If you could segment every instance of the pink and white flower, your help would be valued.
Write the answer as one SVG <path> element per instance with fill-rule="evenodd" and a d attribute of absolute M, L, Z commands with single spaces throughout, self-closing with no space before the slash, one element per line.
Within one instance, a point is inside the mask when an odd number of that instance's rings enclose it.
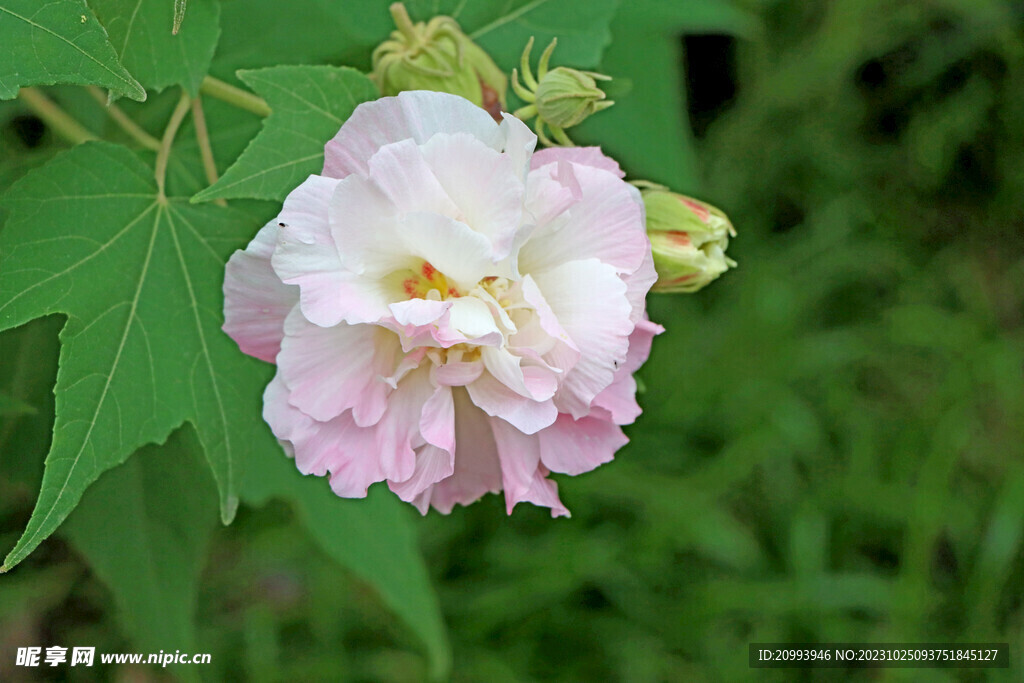
<path fill-rule="evenodd" d="M 392 491 L 424 512 L 431 506 L 447 514 L 456 503 L 469 504 L 488 492 L 504 491 L 508 512 L 522 500 L 550 508 L 553 516 L 568 515 L 549 473 L 581 474 L 609 461 L 627 439 L 620 428 L 640 415 L 632 375 L 645 360 L 659 327 L 645 318 L 645 297 L 655 278 L 640 196 L 623 178 L 618 165 L 595 148 L 547 149 L 534 153 L 536 136 L 509 114 L 497 125 L 486 111 L 457 96 L 431 92 L 406 92 L 361 105 L 327 145 L 323 174 L 311 176 L 287 197 L 279 216 L 262 228 L 246 249 L 231 256 L 225 282 L 225 329 L 248 354 L 278 365 L 265 396 L 264 418 L 303 474 L 329 475 L 331 488 L 341 497 L 363 497 L 372 483 L 386 480 Z"/>

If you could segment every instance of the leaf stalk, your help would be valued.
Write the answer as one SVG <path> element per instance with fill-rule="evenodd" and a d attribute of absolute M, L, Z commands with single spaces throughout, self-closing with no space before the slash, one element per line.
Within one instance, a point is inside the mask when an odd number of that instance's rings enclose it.
<path fill-rule="evenodd" d="M 20 88 L 18 96 L 31 111 L 35 114 L 57 134 L 72 144 L 77 144 L 98 139 L 98 137 L 73 118 L 39 90 L 33 87 Z"/>
<path fill-rule="evenodd" d="M 271 109 L 263 99 L 253 94 L 215 78 L 208 76 L 202 82 L 200 89 L 201 93 L 220 100 L 236 107 L 265 117 L 270 115 Z"/>
<path fill-rule="evenodd" d="M 162 204 L 166 204 L 165 184 L 167 167 L 171 148 L 177 132 L 181 124 L 191 107 L 191 99 L 187 92 L 183 91 L 180 99 L 173 112 L 164 132 L 157 155 L 155 166 L 155 177 L 158 189 L 158 201 Z"/>
<path fill-rule="evenodd" d="M 112 102 L 108 102 L 108 98 L 101 89 L 95 86 L 88 86 L 88 93 L 103 106 L 108 116 L 127 134 L 135 141 L 143 147 L 152 151 L 158 151 L 160 147 L 160 141 L 148 133 L 130 118 L 122 109 Z"/>

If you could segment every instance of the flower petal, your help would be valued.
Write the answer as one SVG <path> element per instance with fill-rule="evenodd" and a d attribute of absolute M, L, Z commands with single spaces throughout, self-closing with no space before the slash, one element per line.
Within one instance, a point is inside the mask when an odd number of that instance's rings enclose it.
<path fill-rule="evenodd" d="M 492 418 L 490 422 L 497 449 L 502 472 L 502 479 L 508 513 L 511 513 L 513 507 L 530 489 L 541 457 L 540 444 L 536 436 L 524 434 L 504 420 Z"/>
<path fill-rule="evenodd" d="M 279 371 L 290 392 L 289 402 L 317 421 L 327 421 L 350 409 L 357 424 L 363 426 L 374 425 L 383 415 L 391 389 L 381 378 L 391 375 L 396 365 L 399 346 L 397 338 L 392 332 L 374 325 L 349 325 L 344 323 L 328 328 L 312 324 L 296 309 L 285 321 L 285 337 L 278 360 Z"/>
<path fill-rule="evenodd" d="M 419 420 L 419 429 L 423 437 L 428 443 L 454 454 L 456 445 L 455 436 L 455 417 L 452 391 L 450 386 L 441 385 L 437 387 L 424 405 Z"/>
<path fill-rule="evenodd" d="M 427 261 L 450 281 L 454 281 L 461 291 L 469 292 L 483 277 L 497 274 L 491 255 L 491 243 L 487 237 L 474 231 L 466 224 L 436 213 L 410 213 L 405 215 L 399 223 L 398 231 L 406 252 Z"/>
<path fill-rule="evenodd" d="M 444 514 L 449 514 L 455 504 L 467 505 L 475 501 L 488 492 L 495 493 L 501 490 L 502 478 L 497 449 L 487 416 L 473 404 L 465 390 L 454 390 L 453 395 L 455 410 L 456 439 L 457 447 L 453 474 L 420 494 L 414 502 L 423 513 L 430 504 Z"/>
<path fill-rule="evenodd" d="M 466 387 L 474 403 L 490 416 L 501 418 L 526 434 L 533 434 L 554 422 L 559 412 L 553 400 L 537 401 L 524 397 L 515 392 L 486 371 L 478 379 Z"/>
<path fill-rule="evenodd" d="M 663 327 L 647 320 L 646 316 L 639 321 L 630 337 L 626 361 L 620 365 L 611 384 L 595 397 L 592 405 L 608 410 L 614 423 L 621 425 L 631 424 L 642 412 L 636 400 L 636 383 L 632 375 L 647 360 L 654 336 L 664 331 Z"/>
<path fill-rule="evenodd" d="M 535 169 L 557 161 L 566 161 L 581 165 L 604 170 L 616 175 L 620 179 L 625 177 L 625 173 L 616 161 L 604 155 L 600 147 L 549 147 L 536 152 L 531 159 L 531 167 Z"/>
<path fill-rule="evenodd" d="M 538 433 L 540 446 L 541 460 L 546 467 L 552 471 L 573 475 L 584 473 L 612 460 L 615 452 L 627 443 L 628 439 L 619 426 L 607 420 L 589 416 L 575 420 L 569 415 L 561 413 L 554 424 Z"/>
<path fill-rule="evenodd" d="M 559 499 L 557 483 L 547 478 L 548 470 L 542 465 L 537 468 L 529 489 L 515 502 L 529 502 L 542 507 L 550 507 L 552 518 L 572 516 Z"/>
<path fill-rule="evenodd" d="M 574 261 L 533 276 L 538 288 L 561 326 L 571 338 L 580 355 L 578 361 L 565 375 L 555 400 L 560 412 L 570 412 L 576 419 L 586 415 L 595 396 L 612 382 L 617 367 L 625 361 L 633 324 L 630 320 L 631 307 L 626 297 L 626 286 L 609 265 L 592 260 Z"/>
<path fill-rule="evenodd" d="M 439 180 L 435 175 L 426 155 L 426 145 L 421 148 L 411 138 L 383 146 L 368 162 L 370 177 L 399 213 L 418 212 L 438 213 L 453 218 L 459 218 L 460 210 L 449 196 Z"/>
<path fill-rule="evenodd" d="M 224 286 L 225 305 L 224 310 L 225 321 L 223 328 L 238 344 L 243 352 L 265 361 L 273 362 L 280 348 L 285 318 L 298 301 L 298 288 L 280 282 L 270 264 L 278 229 L 277 222 L 273 221 L 261 229 L 245 249 L 236 251 L 231 257 L 226 268 Z"/>
<path fill-rule="evenodd" d="M 504 136 L 498 126 L 485 110 L 458 96 L 442 93 L 422 91 L 406 91 L 395 97 L 386 97 L 360 104 L 335 136 L 325 147 L 324 176 L 343 178 L 353 173 L 367 174 L 369 160 L 383 145 L 411 138 L 419 145 L 438 133 L 468 132 L 499 151 L 504 143 Z"/>
<path fill-rule="evenodd" d="M 353 323 L 375 321 L 385 314 L 390 292 L 380 282 L 359 278 L 344 267 L 330 229 L 329 208 L 333 194 L 339 184 L 338 180 L 313 175 L 287 197 L 276 224 L 279 228 L 277 248 L 271 260 L 278 277 L 284 282 L 299 286 L 301 306 L 304 314 L 310 321 L 323 326 L 332 326 L 343 320 Z"/>
<path fill-rule="evenodd" d="M 455 470 L 455 457 L 451 452 L 428 443 L 417 450 L 413 475 L 405 481 L 401 482 L 388 481 L 388 487 L 404 501 L 416 503 L 416 499 L 425 491 L 435 484 L 452 476 Z M 424 515 L 429 505 L 429 501 L 419 509 Z"/>
<path fill-rule="evenodd" d="M 586 166 L 574 165 L 572 170 L 582 194 L 563 220 L 553 220 L 536 228 L 519 252 L 519 267 L 522 272 L 534 274 L 573 260 L 596 258 L 615 267 L 618 273 L 628 273 L 638 270 L 650 248 L 650 243 L 646 235 L 643 205 L 637 190 L 608 171 Z M 534 202 L 525 206 L 535 217 L 549 214 L 550 197 L 533 195 Z M 531 179 L 536 174 L 551 174 L 554 168 L 549 165 L 531 171 Z"/>
<path fill-rule="evenodd" d="M 463 133 L 454 135 L 436 135 L 422 147 L 423 156 L 437 180 L 457 207 L 457 213 L 451 215 L 487 237 L 493 246 L 492 260 L 497 261 L 508 256 L 512 249 L 523 211 L 524 186 L 516 171 L 515 162 L 510 156 L 499 153 L 471 135 Z"/>

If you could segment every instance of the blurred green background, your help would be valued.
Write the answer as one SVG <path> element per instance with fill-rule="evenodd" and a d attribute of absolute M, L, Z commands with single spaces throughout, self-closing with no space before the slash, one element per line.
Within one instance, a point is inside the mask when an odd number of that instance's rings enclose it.
<path fill-rule="evenodd" d="M 728 252 L 741 266 L 695 296 L 650 297 L 650 317 L 666 326 L 641 376 L 644 412 L 614 463 L 558 483 L 573 519 L 552 521 L 543 510 L 521 506 L 510 519 L 498 497 L 416 522 L 450 632 L 456 681 L 1019 680 L 1024 649 L 1024 12 L 1021 3 L 993 0 L 748 0 L 698 18 L 664 47 L 679 73 L 636 72 L 619 106 L 581 130 L 580 141 L 600 144 L 603 129 L 633 125 L 607 145 L 630 169 L 724 208 L 740 233 Z M 215 532 L 201 583 L 199 643 L 214 659 L 200 674 L 211 680 L 419 681 L 427 670 L 416 640 L 384 607 L 372 589 L 339 570 L 305 535 L 288 507 L 242 509 L 235 525 Z M 100 651 L 134 651 L 110 608 L 110 594 L 71 548 L 55 537 L 0 583 L 0 648 L 29 643 L 95 643 Z M 1011 670 L 749 670 L 748 642 L 1010 642 Z M 0 148 L 7 161 L 0 170 L 3 185 L 58 146 L 50 131 L 15 105 L 4 107 Z M 0 352 L 28 344 L 47 362 L 2 377 L 8 389 L 18 382 L 52 386 L 59 320 L 43 320 L 0 337 Z M 48 430 L 53 397 L 44 391 L 26 405 L 4 404 L 0 446 L 7 450 Z M 649 49 L 626 2 L 615 21 L 605 70 L 643 67 Z M 166 680 L 166 674 L 145 669 L 16 669 L 2 661 L 0 680 L 58 679 Z M 5 482 L 0 488 L 0 546 L 12 547 L 30 513 L 35 492 Z M 691 124 L 667 146 L 641 123 L 667 118 Z M 668 155 L 644 165 L 622 142 L 631 137 Z M 679 79 L 667 103 L 645 88 L 651 79 Z"/>

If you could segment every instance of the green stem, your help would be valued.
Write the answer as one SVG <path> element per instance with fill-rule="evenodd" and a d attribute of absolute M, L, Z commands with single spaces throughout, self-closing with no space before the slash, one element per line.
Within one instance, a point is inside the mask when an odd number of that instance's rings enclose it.
<path fill-rule="evenodd" d="M 129 117 L 115 103 L 108 103 L 108 99 L 101 89 L 94 86 L 88 86 L 88 91 L 104 108 L 109 117 L 127 134 L 144 148 L 154 151 L 158 151 L 160 147 L 160 141 L 145 131 Z"/>
<path fill-rule="evenodd" d="M 215 78 L 206 76 L 200 87 L 200 93 L 221 100 L 238 108 L 263 116 L 268 116 L 272 110 L 262 98 Z"/>
<path fill-rule="evenodd" d="M 218 176 L 207 127 L 205 117 L 200 98 L 196 97 L 191 104 L 196 136 L 208 185 L 214 185 L 218 180 Z M 218 205 L 226 207 L 227 203 L 222 197 L 213 201 Z"/>
<path fill-rule="evenodd" d="M 164 132 L 157 155 L 155 167 L 155 177 L 158 189 L 158 200 L 162 205 L 166 203 L 165 185 L 166 173 L 172 144 L 176 135 L 177 131 L 190 108 L 191 102 L 187 92 L 183 92 L 181 98 L 173 112 Z"/>
<path fill-rule="evenodd" d="M 35 88 L 30 87 L 21 89 L 18 96 L 26 105 L 56 133 L 72 144 L 79 144 L 87 141 L 99 139 L 98 137 L 65 112 L 39 90 Z"/>

